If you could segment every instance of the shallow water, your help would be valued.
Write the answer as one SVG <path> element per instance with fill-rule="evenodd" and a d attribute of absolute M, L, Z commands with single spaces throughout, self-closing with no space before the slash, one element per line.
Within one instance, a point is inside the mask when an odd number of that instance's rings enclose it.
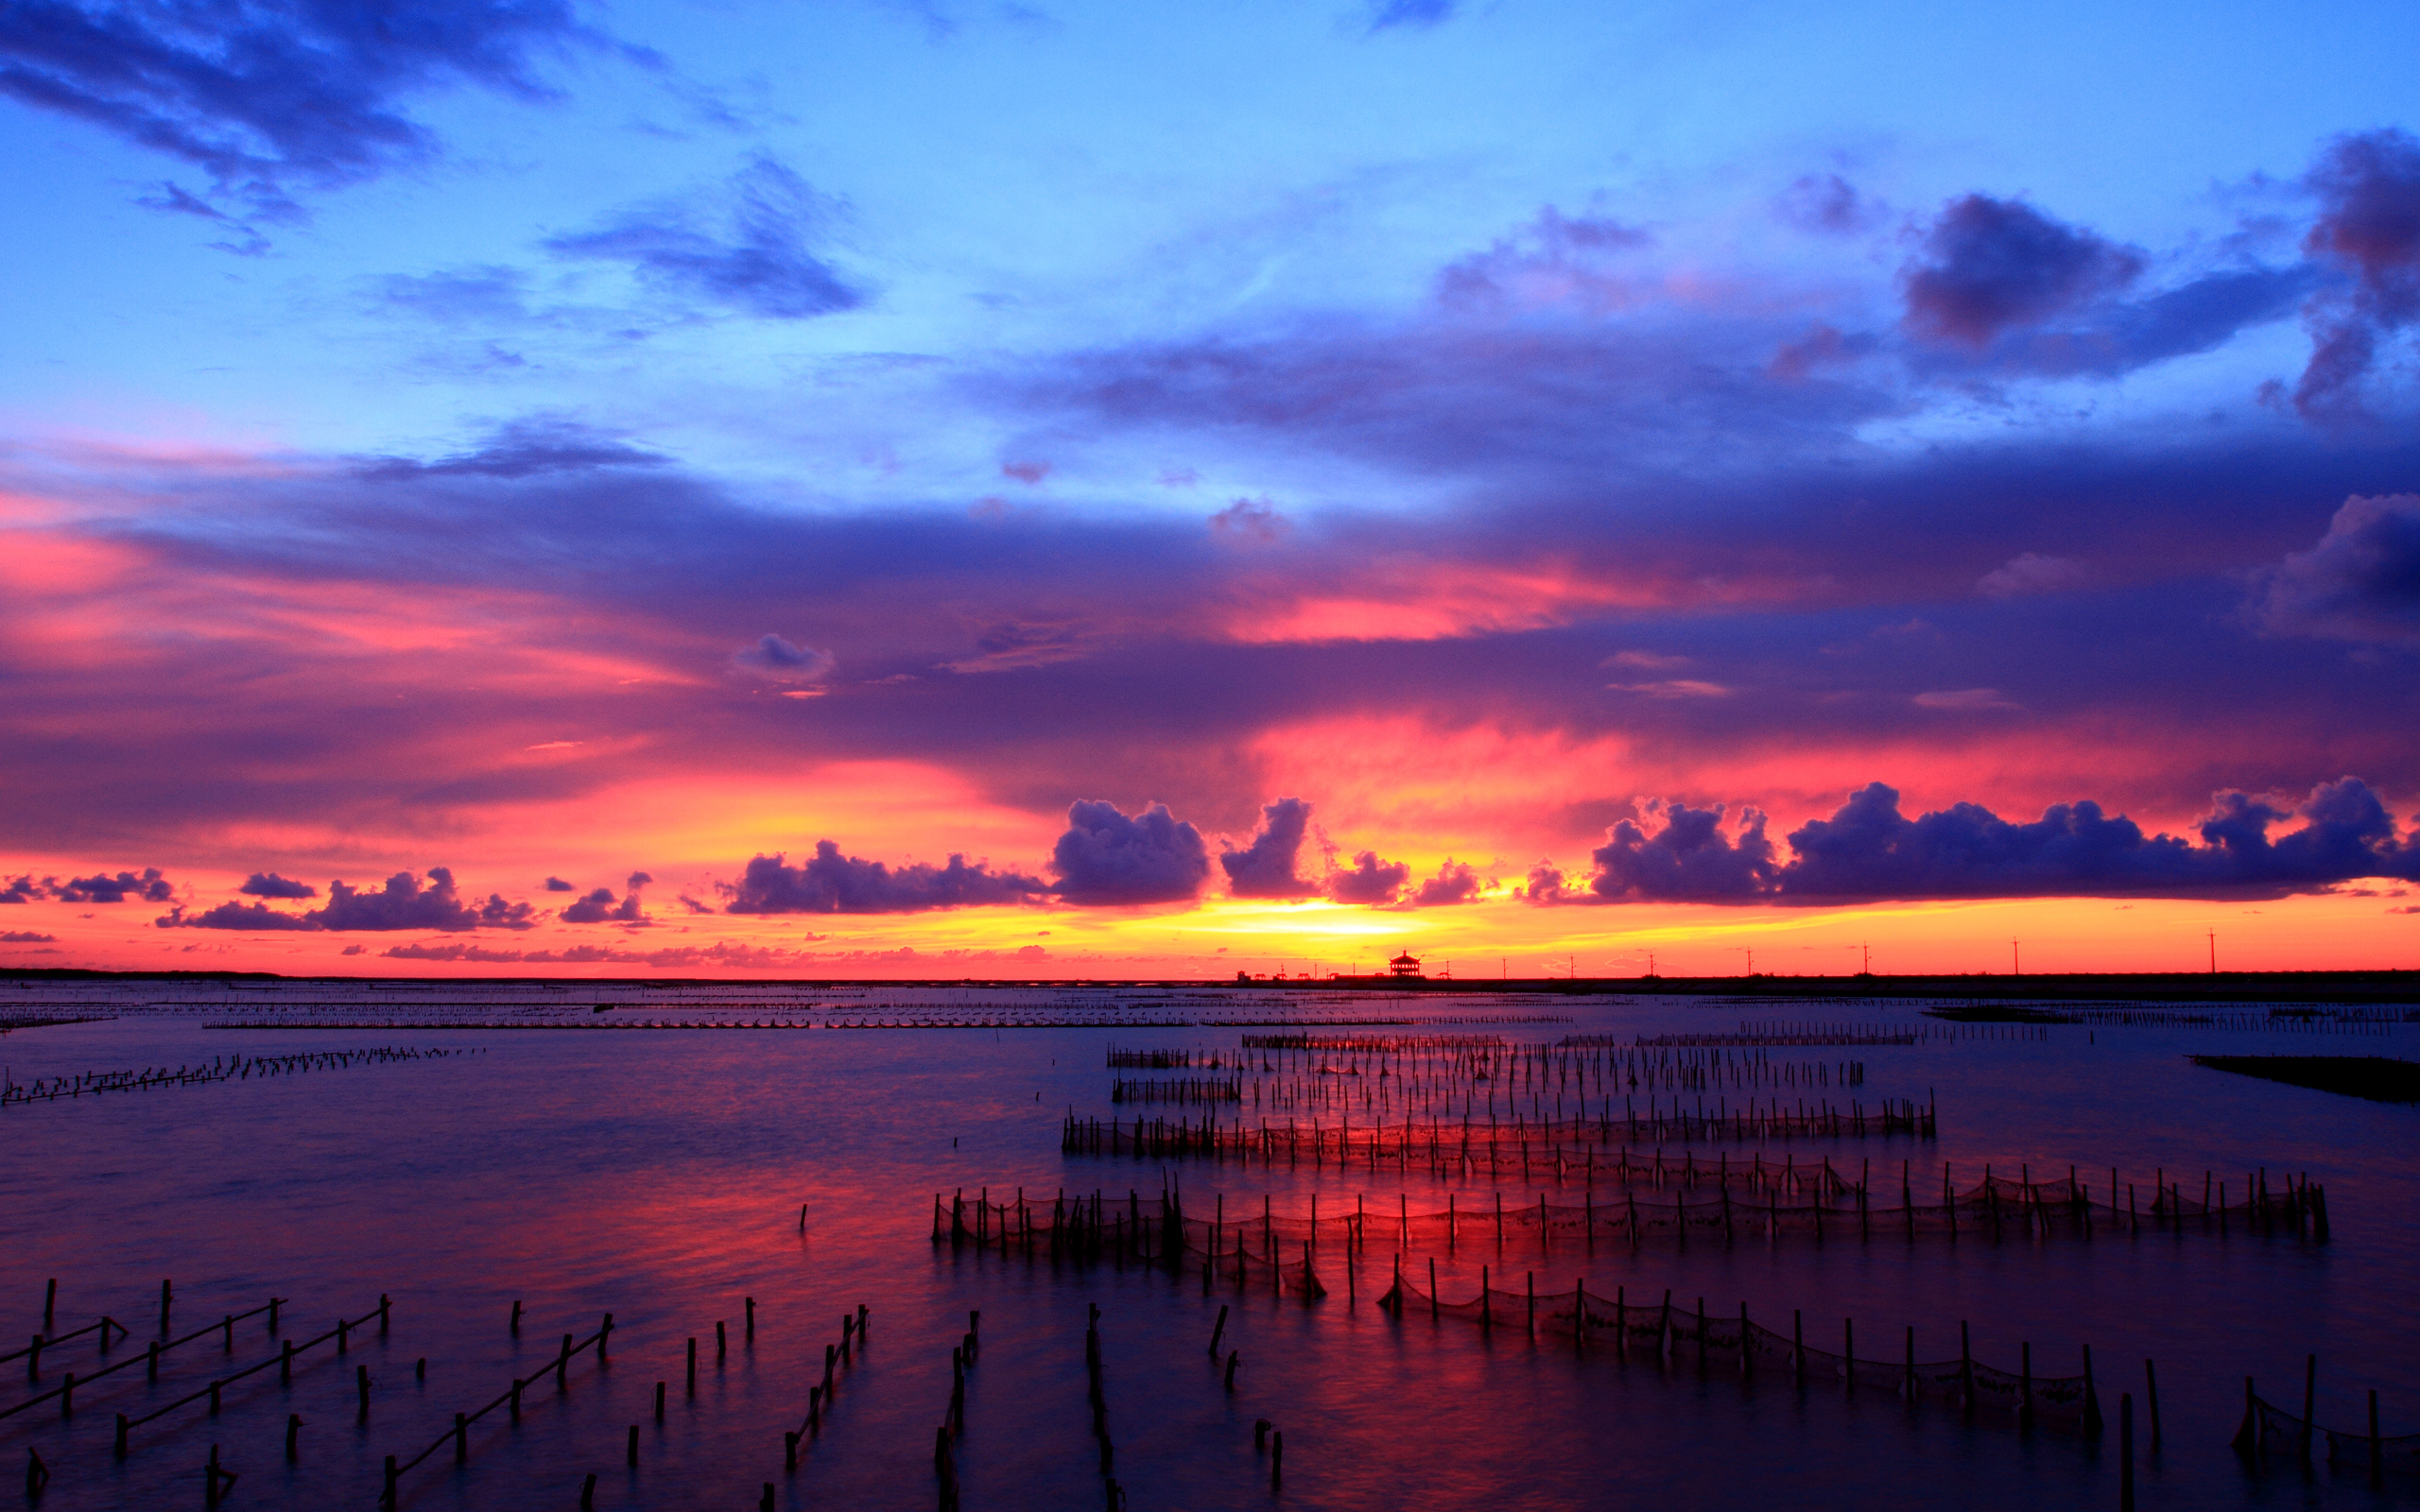
<path fill-rule="evenodd" d="M 982 1314 L 958 1463 L 967 1508 L 1104 1505 L 1083 1364 L 1086 1303 L 1098 1303 L 1115 1475 L 1134 1508 L 1718 1506 L 1767 1501 L 1901 1505 L 1942 1495 L 1976 1508 L 2117 1504 L 2117 1400 L 2157 1360 L 2165 1447 L 2136 1452 L 2144 1507 L 2358 1507 L 2420 1501 L 2420 1475 L 2371 1491 L 2361 1471 L 2241 1462 L 2227 1450 L 2249 1373 L 2273 1401 L 2297 1406 L 2305 1354 L 2319 1355 L 2319 1420 L 2355 1429 L 2377 1389 L 2388 1434 L 2420 1429 L 2415 1186 L 2420 1112 L 2194 1068 L 2189 1051 L 2408 1054 L 2408 1039 L 2107 1026 L 1772 1056 L 1865 1062 L 1861 1099 L 1938 1095 L 1940 1137 L 1772 1141 L 1766 1156 L 1910 1163 L 1920 1189 L 1950 1161 L 1962 1187 L 1982 1170 L 2185 1175 L 2305 1171 L 2328 1188 L 2332 1241 L 2161 1231 L 2057 1239 L 1656 1241 L 1546 1256 L 1467 1238 L 1435 1260 L 1448 1298 L 1475 1293 L 1479 1274 L 1694 1306 L 1784 1327 L 1793 1310 L 1826 1348 L 1854 1317 L 1861 1352 L 1895 1355 L 1912 1324 L 1922 1359 L 1955 1358 L 1962 1319 L 1982 1362 L 2069 1375 L 2088 1344 L 2112 1429 L 2100 1439 L 1961 1418 L 1955 1410 L 1636 1357 L 1375 1308 L 1395 1262 L 1390 1243 L 1320 1260 L 1330 1296 L 1314 1304 L 1147 1268 L 1004 1258 L 930 1241 L 935 1194 L 1183 1191 L 1190 1211 L 1302 1210 L 1493 1201 L 1497 1184 L 1395 1171 L 1061 1155 L 1063 1114 L 1110 1115 L 1107 1045 L 1235 1048 L 1236 1026 L 833 1029 L 831 1023 L 1000 1012 L 1084 1017 L 1066 993 L 884 990 L 774 1011 L 777 991 L 645 993 L 624 986 L 547 995 L 440 988 L 356 998 L 493 1028 L 213 1028 L 214 1023 L 308 1020 L 189 987 L 80 993 L 129 1010 L 109 1022 L 19 1030 L 0 1040 L 11 1078 L 382 1045 L 481 1052 L 0 1108 L 0 1340 L 40 1331 L 44 1280 L 59 1279 L 58 1331 L 110 1314 L 132 1330 L 104 1356 L 89 1335 L 46 1352 L 39 1385 L 20 1360 L 0 1366 L 0 1407 L 143 1349 L 160 1332 L 160 1281 L 173 1278 L 172 1335 L 284 1297 L 281 1333 L 302 1341 L 391 1297 L 390 1326 L 300 1356 L 290 1383 L 274 1368 L 134 1431 L 123 1460 L 112 1453 L 116 1414 L 141 1415 L 277 1351 L 261 1317 L 169 1351 L 154 1384 L 141 1364 L 0 1423 L 10 1497 L 28 1449 L 53 1469 L 43 1508 L 200 1506 L 210 1448 L 239 1476 L 225 1506 L 372 1506 L 388 1453 L 408 1458 L 612 1313 L 611 1349 L 528 1387 L 518 1423 L 499 1410 L 403 1478 L 405 1508 L 575 1507 L 591 1472 L 598 1508 L 753 1508 L 769 1481 L 780 1507 L 936 1505 L 932 1448 L 970 1309 Z M 1780 1017 L 1914 1024 L 1911 1007 L 1729 1005 L 1682 999 L 1441 1003 L 1328 996 L 1298 1016 L 1410 1018 L 1529 1042 L 1573 1034 L 1726 1030 Z M 864 1304 L 871 1332 L 794 1472 L 782 1460 L 844 1313 Z M 1264 993 L 1076 996 L 1132 1017 L 1283 1017 Z M 502 1024 L 644 1020 L 791 1022 L 786 1028 L 533 1032 Z M 1220 1305 L 1242 1363 L 1231 1396 L 1205 1348 Z M 1261 1418 L 1286 1435 L 1282 1486 L 1253 1442 Z M 1568 1015 L 1570 1022 L 1455 1023 L 1512 1011 Z M 368 1423 L 356 1421 L 355 1366 L 372 1376 Z M 688 1338 L 701 1341 L 695 1396 L 683 1371 Z M 1535 1203 L 1541 1188 L 1505 1183 L 1505 1204 Z M 302 1418 L 296 1460 L 283 1453 L 288 1414 Z"/>

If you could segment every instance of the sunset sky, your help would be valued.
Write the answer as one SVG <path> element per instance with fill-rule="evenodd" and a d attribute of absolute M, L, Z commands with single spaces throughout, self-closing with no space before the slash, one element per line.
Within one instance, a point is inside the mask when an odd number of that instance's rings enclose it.
<path fill-rule="evenodd" d="M 1292 5 L 648 4 L 13 0 L 0 7 L 0 146 L 12 180 L 0 335 L 0 965 L 416 973 L 1101 976 L 1362 970 L 1407 947 L 1460 976 L 1813 971 L 2007 970 L 2186 970 L 2231 968 L 2420 968 L 2420 167 L 2411 5 L 1591 5 L 1453 0 Z"/>

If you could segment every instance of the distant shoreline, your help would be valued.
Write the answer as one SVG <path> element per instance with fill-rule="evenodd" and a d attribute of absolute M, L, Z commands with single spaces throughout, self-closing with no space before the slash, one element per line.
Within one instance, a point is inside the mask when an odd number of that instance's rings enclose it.
<path fill-rule="evenodd" d="M 1359 976 L 1238 982 L 1229 978 L 987 978 L 735 977 L 651 975 L 575 977 L 526 975 L 461 976 L 303 975 L 231 971 L 127 971 L 54 968 L 0 971 L 0 982 L 199 982 L 388 983 L 421 990 L 493 983 L 549 987 L 568 990 L 618 986 L 725 986 L 900 988 L 1246 990 L 1296 992 L 1350 991 L 1420 995 L 1538 994 L 1586 996 L 1630 992 L 1745 1000 L 1996 998 L 2063 1002 L 2100 999 L 2214 1003 L 2420 1003 L 2420 971 L 1885 975 L 1791 975 L 1565 978 L 1390 978 Z"/>

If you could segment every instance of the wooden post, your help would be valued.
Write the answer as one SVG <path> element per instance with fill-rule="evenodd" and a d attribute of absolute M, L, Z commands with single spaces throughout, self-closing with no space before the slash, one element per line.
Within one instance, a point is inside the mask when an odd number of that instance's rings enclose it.
<path fill-rule="evenodd" d="M 2119 1422 L 2119 1512 L 2135 1512 L 2135 1505 L 2133 1443 L 2133 1400 L 2131 1393 L 2122 1393 L 2120 1400 Z"/>
<path fill-rule="evenodd" d="M 356 1366 L 356 1387 L 358 1402 L 357 1421 L 365 1423 L 369 1420 L 370 1405 L 370 1377 L 366 1365 Z"/>
<path fill-rule="evenodd" d="M 1793 1309 L 1793 1338 L 1792 1360 L 1794 1384 L 1803 1387 L 1805 1373 L 1803 1332 L 1803 1310 Z"/>
<path fill-rule="evenodd" d="M 520 1332 L 520 1327 L 524 1307 L 523 1301 L 517 1299 L 512 1303 L 510 1323 L 510 1333 L 517 1338 Z"/>
<path fill-rule="evenodd" d="M 2370 1484 L 2375 1487 L 2382 1485 L 2383 1473 L 2382 1442 L 2379 1428 L 2377 1391 L 2373 1388 L 2368 1391 L 2368 1424 Z M 2156 1443 L 2156 1416 L 2154 1416 L 2154 1443 Z"/>
<path fill-rule="evenodd" d="M 454 1415 L 455 1422 L 453 1435 L 455 1439 L 456 1457 L 458 1464 L 467 1461 L 467 1415 L 458 1410 Z"/>
<path fill-rule="evenodd" d="M 2302 1363 L 2302 1464 L 2311 1464 L 2311 1414 L 2318 1404 L 2318 1355 L 2307 1355 Z"/>
<path fill-rule="evenodd" d="M 694 1397 L 696 1389 L 697 1366 L 697 1338 L 692 1336 L 687 1339 L 686 1353 L 686 1389 L 689 1396 Z M 826 1375 L 828 1380 L 831 1368 L 830 1347 L 827 1347 Z"/>
<path fill-rule="evenodd" d="M 1963 1410 L 1971 1415 L 1976 1404 L 1969 1326 L 1966 1320 L 1961 1320 L 1961 1379 Z"/>
<path fill-rule="evenodd" d="M 2160 1452 L 2162 1445 L 2162 1435 L 2154 1364 L 2151 1358 L 2145 1360 L 2150 1439 L 2150 1451 L 2154 1456 Z"/>

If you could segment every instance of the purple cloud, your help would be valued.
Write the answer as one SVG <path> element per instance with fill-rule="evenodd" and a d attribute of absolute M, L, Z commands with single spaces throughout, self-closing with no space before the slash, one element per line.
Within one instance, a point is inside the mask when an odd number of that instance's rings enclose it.
<path fill-rule="evenodd" d="M 1426 29 L 1439 25 L 1452 17 L 1458 8 L 1459 0 L 1369 0 L 1367 30 L 1371 34 L 1395 28 Z"/>
<path fill-rule="evenodd" d="M 295 900 L 318 897 L 318 889 L 306 884 L 286 879 L 273 872 L 256 872 L 250 876 L 238 890 L 242 894 L 266 899 Z"/>
<path fill-rule="evenodd" d="M 837 662 L 832 653 L 797 644 L 777 634 L 767 633 L 755 644 L 735 652 L 734 662 L 776 681 L 799 683 L 817 682 L 830 676 Z"/>
<path fill-rule="evenodd" d="M 331 881 L 327 904 L 302 916 L 316 927 L 333 931 L 385 931 L 418 929 L 460 932 L 485 927 L 523 930 L 535 927 L 534 908 L 527 902 L 509 902 L 494 893 L 484 902 L 464 902 L 448 868 L 429 868 L 425 888 L 410 871 L 394 873 L 378 891 L 359 890 L 341 881 Z"/>
<path fill-rule="evenodd" d="M 2292 553 L 2264 574 L 2253 606 L 2257 620 L 2273 632 L 2386 644 L 2420 644 L 2420 495 L 2407 494 L 2350 498 L 2338 508 L 2322 539 L 2309 550 Z"/>
<path fill-rule="evenodd" d="M 358 181 L 436 152 L 434 133 L 404 112 L 404 99 L 447 82 L 472 83 L 527 100 L 549 96 L 530 66 L 535 53 L 594 40 L 560 0 L 493 0 L 424 8 L 295 5 L 268 0 L 167 0 L 141 5 L 15 0 L 0 28 L 0 91 L 26 104 L 84 120 L 143 146 L 188 162 L 209 174 L 221 193 L 246 199 L 257 214 L 295 215 L 288 185 L 331 186 Z"/>
<path fill-rule="evenodd" d="M 2143 259 L 2137 252 L 2054 220 L 2023 202 L 1975 194 L 1950 202 L 1939 216 L 1926 241 L 1924 256 L 1903 269 L 1907 325 L 1925 338 L 1981 349 L 2008 330 L 2035 325 L 2127 286 L 2142 272 Z"/>
<path fill-rule="evenodd" d="M 2147 836 L 2130 818 L 2106 816 L 2093 801 L 2053 805 L 2036 822 L 2010 823 L 1979 805 L 1962 803 L 1910 820 L 1898 812 L 1896 792 L 1878 782 L 1858 792 L 1829 819 L 1812 821 L 1789 836 L 1796 859 L 1779 874 L 1777 895 L 1789 902 L 2039 896 L 2277 897 L 2368 877 L 2420 879 L 2420 841 L 2398 838 L 2392 816 L 2366 784 L 2350 777 L 2321 785 L 2290 812 L 2234 791 L 2217 796 L 2218 813 L 2200 827 L 2204 845 L 2167 835 Z M 2298 813 L 2305 828 L 2273 841 L 2268 828 Z"/>
<path fill-rule="evenodd" d="M 198 914 L 187 915 L 179 910 L 154 920 L 159 928 L 187 927 L 232 931 L 271 932 L 308 932 L 323 927 L 310 916 L 280 913 L 260 902 L 244 903 L 228 902 Z"/>
<path fill-rule="evenodd" d="M 1628 818 L 1613 826 L 1606 845 L 1592 853 L 1597 869 L 1588 886 L 1597 897 L 1608 901 L 1737 901 L 1769 891 L 1777 870 L 1772 844 L 1765 835 L 1766 816 L 1752 808 L 1741 810 L 1737 839 L 1723 833 L 1724 805 L 1700 810 L 1676 800 L 1646 800 L 1641 806 L 1651 818 L 1661 817 L 1662 828 L 1652 835 Z"/>
<path fill-rule="evenodd" d="M 173 900 L 175 890 L 157 868 L 147 868 L 139 876 L 128 871 L 73 879 L 58 885 L 50 894 L 59 901 L 73 903 L 116 903 L 130 900 L 162 903 Z"/>
<path fill-rule="evenodd" d="M 748 864 L 738 884 L 729 888 L 728 913 L 759 915 L 803 913 L 887 914 L 974 905 L 1040 902 L 1050 891 L 1043 881 L 1012 871 L 992 871 L 987 862 L 969 867 L 961 854 L 953 853 L 941 868 L 920 863 L 893 869 L 881 862 L 844 856 L 835 842 L 819 840 L 814 857 L 796 868 L 786 863 L 784 853 L 757 854 Z"/>
<path fill-rule="evenodd" d="M 1299 798 L 1284 798 L 1262 808 L 1260 827 L 1246 850 L 1226 849 L 1219 858 L 1234 897 L 1290 899 L 1316 896 L 1322 890 L 1319 883 L 1297 876 L 1299 854 L 1313 806 Z"/>
<path fill-rule="evenodd" d="M 839 203 L 818 193 L 795 172 L 770 156 L 760 155 L 712 194 L 634 207 L 597 229 L 549 238 L 546 248 L 561 256 L 623 264 L 642 282 L 666 294 L 700 298 L 765 318 L 803 319 L 856 308 L 868 297 L 813 249 Z"/>
<path fill-rule="evenodd" d="M 2305 243 L 2314 260 L 2345 275 L 2346 283 L 2315 298 L 2305 313 L 2314 340 L 2312 355 L 2293 392 L 2293 404 L 2307 418 L 2342 421 L 2364 415 L 2360 387 L 2376 367 L 2381 344 L 2420 318 L 2420 142 L 2399 129 L 2342 136 L 2330 146 L 2304 180 L 2323 207 Z"/>
<path fill-rule="evenodd" d="M 1414 908 L 1462 904 L 1477 902 L 1485 885 L 1469 865 L 1456 862 L 1449 858 L 1442 866 L 1437 876 L 1424 881 L 1409 902 Z"/>
<path fill-rule="evenodd" d="M 1381 907 L 1393 905 L 1409 878 L 1410 867 L 1403 862 L 1383 862 L 1374 851 L 1364 850 L 1356 854 L 1352 868 L 1339 870 L 1329 880 L 1329 897 L 1340 902 Z"/>
<path fill-rule="evenodd" d="M 1199 832 L 1190 822 L 1177 821 L 1165 804 L 1153 802 L 1131 817 L 1106 800 L 1078 800 L 1068 809 L 1068 827 L 1054 847 L 1054 867 L 1061 874 L 1058 895 L 1071 903 L 1104 906 L 1188 902 L 1197 896 L 1209 872 L 1208 851 Z"/>

